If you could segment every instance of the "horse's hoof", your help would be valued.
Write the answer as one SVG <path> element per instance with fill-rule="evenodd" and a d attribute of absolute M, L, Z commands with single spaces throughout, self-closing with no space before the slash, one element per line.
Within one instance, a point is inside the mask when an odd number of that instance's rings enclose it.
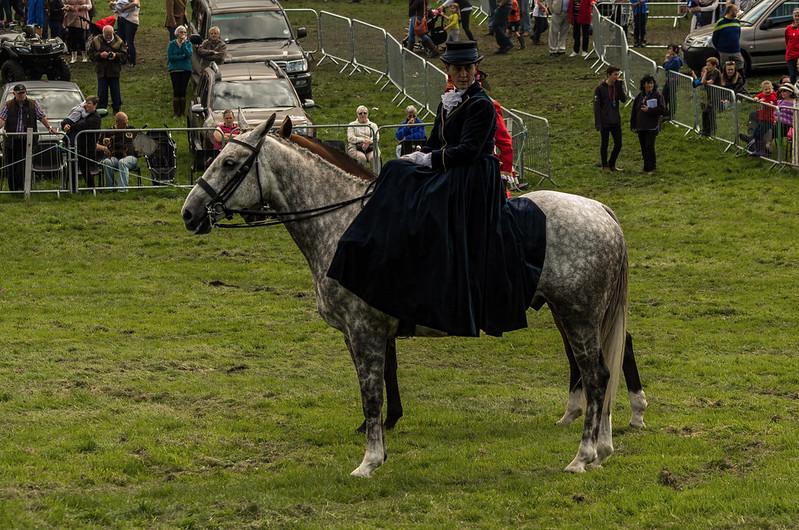
<path fill-rule="evenodd" d="M 565 472 L 576 473 L 583 473 L 586 471 L 584 463 L 575 458 L 564 470 Z"/>
<path fill-rule="evenodd" d="M 382 465 L 382 462 L 377 462 L 369 461 L 365 459 L 356 469 L 351 472 L 351 476 L 362 478 L 367 478 L 371 477 L 372 473 L 378 468 Z"/>
<path fill-rule="evenodd" d="M 642 417 L 636 416 L 634 415 L 630 420 L 629 425 L 630 427 L 638 429 L 645 429 L 646 425 Z"/>
<path fill-rule="evenodd" d="M 605 462 L 613 454 L 614 450 L 612 445 L 598 444 L 597 449 L 597 459 L 591 464 L 596 464 L 597 467 L 601 467 L 601 464 Z"/>
<path fill-rule="evenodd" d="M 576 410 L 566 411 L 562 417 L 562 418 L 557 421 L 555 425 L 564 426 L 569 426 L 575 419 L 579 418 L 582 414 L 582 410 L 578 409 Z"/>

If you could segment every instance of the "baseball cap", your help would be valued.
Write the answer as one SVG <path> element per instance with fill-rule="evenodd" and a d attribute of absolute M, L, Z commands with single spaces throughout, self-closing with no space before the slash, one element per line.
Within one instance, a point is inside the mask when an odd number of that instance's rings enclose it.
<path fill-rule="evenodd" d="M 13 87 L 13 91 L 16 92 L 26 92 L 26 88 L 24 84 L 18 84 Z"/>

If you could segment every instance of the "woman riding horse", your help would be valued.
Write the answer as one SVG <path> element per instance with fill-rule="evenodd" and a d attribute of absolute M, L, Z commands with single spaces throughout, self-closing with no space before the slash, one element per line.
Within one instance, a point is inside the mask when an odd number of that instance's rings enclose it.
<path fill-rule="evenodd" d="M 442 58 L 456 89 L 442 95 L 431 135 L 423 149 L 386 164 L 378 180 L 374 194 L 339 242 L 327 275 L 372 306 L 400 320 L 400 335 L 411 335 L 418 325 L 452 335 L 477 336 L 481 329 L 491 335 L 526 327 L 526 311 L 533 297 L 543 261 L 543 244 L 536 256 L 526 255 L 517 235 L 516 216 L 538 215 L 543 233 L 544 215 L 528 200 L 524 213 L 506 202 L 494 147 L 496 117 L 493 103 L 475 79 L 480 59 L 475 41 L 449 42 Z"/>

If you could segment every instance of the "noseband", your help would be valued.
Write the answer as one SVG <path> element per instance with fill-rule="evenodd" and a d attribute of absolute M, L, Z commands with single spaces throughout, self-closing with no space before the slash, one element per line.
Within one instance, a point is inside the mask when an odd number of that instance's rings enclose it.
<path fill-rule="evenodd" d="M 197 185 L 210 196 L 211 200 L 206 207 L 208 216 L 213 226 L 221 228 L 245 228 L 275 225 L 305 220 L 325 214 L 366 199 L 372 195 L 376 181 L 369 185 L 363 195 L 335 203 L 304 210 L 281 212 L 267 208 L 263 195 L 263 191 L 258 170 L 257 158 L 266 137 L 262 137 L 255 146 L 234 138 L 228 141 L 249 149 L 250 154 L 234 175 L 218 192 L 201 176 L 197 181 Z M 231 209 L 224 204 L 237 190 L 251 170 L 254 163 L 256 171 L 256 180 L 259 192 L 259 209 Z M 222 217 L 229 220 L 236 214 L 258 216 L 265 219 L 249 223 L 233 223 L 221 224 L 216 221 Z"/>

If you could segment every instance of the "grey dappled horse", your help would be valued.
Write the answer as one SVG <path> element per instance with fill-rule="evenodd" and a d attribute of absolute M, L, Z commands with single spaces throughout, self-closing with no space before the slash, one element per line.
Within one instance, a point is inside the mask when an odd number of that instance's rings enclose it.
<path fill-rule="evenodd" d="M 226 146 L 187 196 L 182 212 L 186 229 L 197 234 L 209 232 L 220 217 L 230 217 L 237 212 L 249 220 L 261 213 L 266 205 L 285 226 L 309 264 L 314 281 L 318 309 L 325 322 L 342 332 L 353 360 L 360 384 L 367 442 L 364 458 L 351 475 L 366 477 L 383 464 L 387 455 L 382 417 L 384 371 L 387 351 L 393 348 L 399 321 L 373 308 L 326 276 L 337 242 L 359 211 L 362 198 L 369 189 L 368 175 L 357 164 L 315 142 L 291 134 L 291 122 L 285 119 L 277 135 L 268 134 L 275 116 Z M 586 198 L 550 191 L 538 191 L 523 196 L 535 202 L 547 216 L 547 244 L 545 261 L 533 302 L 535 308 L 546 302 L 578 369 L 587 408 L 578 453 L 565 470 L 579 473 L 606 460 L 613 453 L 611 408 L 621 369 L 626 333 L 627 303 L 627 251 L 621 228 L 612 211 L 600 203 Z M 575 407 L 571 400 L 563 421 L 569 422 L 579 415 L 579 398 Z"/>

